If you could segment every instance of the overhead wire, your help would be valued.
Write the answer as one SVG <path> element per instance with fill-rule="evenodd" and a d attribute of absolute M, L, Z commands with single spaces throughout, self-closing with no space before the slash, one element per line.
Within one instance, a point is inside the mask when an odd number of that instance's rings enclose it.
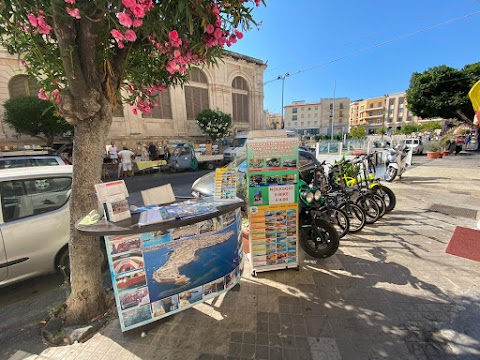
<path fill-rule="evenodd" d="M 317 68 L 323 67 L 342 60 L 353 57 L 357 55 L 368 51 L 391 43 L 400 40 L 410 37 L 417 34 L 427 32 L 440 27 L 459 21 L 467 19 L 480 14 L 480 10 L 476 12 L 470 13 L 462 16 L 450 19 L 441 23 L 436 24 L 413 32 L 398 36 L 393 38 L 364 48 L 325 62 L 320 64 L 315 65 L 308 68 L 299 70 L 295 72 L 288 73 L 289 77 L 313 70 Z M 266 85 L 275 81 L 281 80 L 281 76 L 267 81 L 262 85 Z"/>

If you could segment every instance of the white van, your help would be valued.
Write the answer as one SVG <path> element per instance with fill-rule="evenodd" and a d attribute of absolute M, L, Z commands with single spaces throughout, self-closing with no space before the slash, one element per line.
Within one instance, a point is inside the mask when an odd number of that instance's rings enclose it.
<path fill-rule="evenodd" d="M 246 156 L 246 140 L 247 142 L 249 131 L 242 131 L 237 134 L 232 142 L 230 146 L 223 151 L 223 159 L 225 163 L 233 161 L 236 157 Z"/>

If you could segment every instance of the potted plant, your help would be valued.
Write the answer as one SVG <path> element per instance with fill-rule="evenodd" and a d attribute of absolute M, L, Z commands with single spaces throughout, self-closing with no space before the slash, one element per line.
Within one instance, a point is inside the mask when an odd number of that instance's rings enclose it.
<path fill-rule="evenodd" d="M 437 141 L 431 141 L 429 145 L 429 149 L 427 152 L 427 158 L 430 159 L 436 159 L 440 157 L 440 153 L 441 147 L 440 143 Z"/>
<path fill-rule="evenodd" d="M 447 156 L 451 153 L 452 149 L 452 146 L 455 146 L 455 140 L 452 129 L 450 130 L 442 136 L 440 140 L 441 151 L 442 151 L 443 156 Z"/>

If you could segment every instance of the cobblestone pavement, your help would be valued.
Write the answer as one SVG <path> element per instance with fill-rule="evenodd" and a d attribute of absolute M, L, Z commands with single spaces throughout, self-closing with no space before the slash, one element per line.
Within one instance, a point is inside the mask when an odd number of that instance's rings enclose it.
<path fill-rule="evenodd" d="M 304 256 L 300 270 L 274 271 L 251 277 L 247 267 L 239 291 L 231 291 L 208 302 L 153 324 L 143 337 L 140 332 L 121 334 L 118 321 L 114 321 L 86 343 L 46 350 L 39 355 L 17 352 L 11 359 L 178 359 L 270 359 L 307 360 L 420 359 L 480 359 L 480 263 L 446 254 L 445 249 L 456 226 L 477 228 L 478 219 L 447 215 L 429 210 L 434 203 L 480 210 L 480 153 L 469 154 L 435 160 L 409 170 L 401 180 L 388 185 L 397 194 L 397 205 L 394 211 L 356 235 L 346 235 L 336 255 L 328 259 L 320 260 Z"/>

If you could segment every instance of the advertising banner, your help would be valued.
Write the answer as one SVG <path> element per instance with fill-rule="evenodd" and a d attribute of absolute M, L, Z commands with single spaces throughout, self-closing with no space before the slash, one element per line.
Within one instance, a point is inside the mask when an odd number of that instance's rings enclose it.
<path fill-rule="evenodd" d="M 242 268 L 243 250 L 241 239 L 241 229 L 240 208 L 229 213 L 187 226 L 171 229 L 165 232 L 149 232 L 132 235 L 105 236 L 106 246 L 119 317 L 122 331 L 126 331 L 149 323 L 184 310 L 230 289 L 239 281 Z"/>
<path fill-rule="evenodd" d="M 249 207 L 250 237 L 251 260 L 254 274 L 258 272 L 283 268 L 298 267 L 298 175 L 298 140 L 294 138 L 264 138 L 247 140 L 247 171 L 248 193 L 247 200 Z"/>

